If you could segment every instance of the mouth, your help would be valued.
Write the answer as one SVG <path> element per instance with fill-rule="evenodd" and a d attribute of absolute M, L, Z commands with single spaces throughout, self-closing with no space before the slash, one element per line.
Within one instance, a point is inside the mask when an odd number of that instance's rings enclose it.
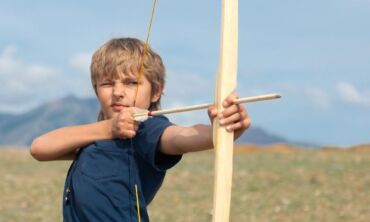
<path fill-rule="evenodd" d="M 125 108 L 129 107 L 129 106 L 119 103 L 113 103 L 111 106 L 114 111 L 118 112 L 124 109 Z"/>

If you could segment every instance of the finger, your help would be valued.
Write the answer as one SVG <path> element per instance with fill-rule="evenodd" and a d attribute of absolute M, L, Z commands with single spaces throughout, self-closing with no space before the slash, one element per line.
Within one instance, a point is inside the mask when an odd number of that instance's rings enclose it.
<path fill-rule="evenodd" d="M 130 125 L 133 126 L 135 122 L 135 119 L 131 118 L 123 118 L 119 120 L 119 126 L 122 128 L 126 128 Z"/>
<path fill-rule="evenodd" d="M 131 130 L 136 131 L 136 128 L 139 126 L 135 123 L 137 122 L 135 120 L 133 123 L 127 124 L 127 127 L 125 127 L 129 130 Z"/>
<path fill-rule="evenodd" d="M 239 122 L 241 120 L 242 116 L 240 113 L 234 113 L 234 114 L 226 118 L 224 118 L 220 119 L 220 125 L 223 126 L 230 125 L 234 123 Z"/>
<path fill-rule="evenodd" d="M 120 136 L 120 138 L 126 139 L 135 137 L 136 135 L 136 131 L 132 130 L 123 130 L 125 131 L 121 132 L 119 136 Z"/>
<path fill-rule="evenodd" d="M 120 111 L 121 116 L 122 115 L 127 116 L 133 116 L 135 112 L 135 109 L 132 107 L 128 107 L 123 109 Z"/>
<path fill-rule="evenodd" d="M 212 118 L 216 117 L 218 112 L 217 113 L 217 108 L 213 105 L 212 105 L 208 107 L 208 115 Z"/>
<path fill-rule="evenodd" d="M 241 119 L 244 119 L 249 118 L 249 115 L 245 107 L 243 106 L 239 106 L 239 112 L 241 115 Z"/>
<path fill-rule="evenodd" d="M 211 122 L 213 125 L 213 121 L 214 119 L 218 114 L 217 108 L 213 105 L 212 105 L 208 107 L 208 115 Z"/>
<path fill-rule="evenodd" d="M 240 105 L 238 104 L 234 105 L 233 105 L 226 108 L 222 111 L 222 115 L 220 117 L 226 118 L 238 112 L 240 112 Z"/>
<path fill-rule="evenodd" d="M 127 112 L 124 113 L 123 112 L 121 116 L 120 114 L 120 123 L 123 123 L 134 124 L 135 120 L 133 113 Z"/>
<path fill-rule="evenodd" d="M 236 104 L 235 107 L 233 106 L 230 107 L 225 109 L 223 112 L 223 115 L 220 115 L 220 118 L 227 117 L 233 115 L 233 114 L 238 112 L 239 114 L 240 112 L 243 119 L 246 118 L 248 118 L 249 115 L 245 106 L 238 104 Z"/>
<path fill-rule="evenodd" d="M 247 112 L 245 108 L 246 107 L 240 106 L 239 105 L 238 110 L 236 110 L 231 107 L 226 111 L 226 115 L 221 118 L 220 117 L 220 121 L 221 125 L 227 125 L 240 121 L 242 121 L 249 118 Z"/>
<path fill-rule="evenodd" d="M 135 131 L 138 131 L 139 127 L 139 122 L 135 121 L 134 128 Z"/>
<path fill-rule="evenodd" d="M 119 135 L 125 134 L 128 130 L 136 131 L 135 128 L 135 122 L 129 123 L 130 120 L 124 119 L 119 122 L 116 127 L 119 132 Z"/>
<path fill-rule="evenodd" d="M 235 103 L 235 102 L 239 97 L 237 93 L 235 92 L 233 92 L 227 96 L 223 103 L 223 105 L 225 108 Z"/>
<path fill-rule="evenodd" d="M 245 119 L 243 120 L 242 120 L 231 125 L 228 125 L 226 128 L 227 131 L 230 132 L 241 130 L 245 130 L 249 128 L 251 124 L 251 123 L 250 119 Z"/>
<path fill-rule="evenodd" d="M 136 131 L 133 130 L 129 130 L 127 133 L 128 137 L 131 138 L 135 137 L 136 135 Z"/>

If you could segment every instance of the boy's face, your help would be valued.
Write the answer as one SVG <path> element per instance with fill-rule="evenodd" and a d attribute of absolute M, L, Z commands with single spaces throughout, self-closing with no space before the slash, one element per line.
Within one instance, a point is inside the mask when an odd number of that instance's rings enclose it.
<path fill-rule="evenodd" d="M 135 107 L 143 109 L 148 109 L 151 103 L 157 101 L 160 97 L 162 92 L 160 90 L 152 95 L 152 88 L 150 83 L 144 74 L 141 78 L 139 87 L 138 85 L 137 76 L 133 74 L 125 74 L 121 73 L 117 78 L 113 79 L 103 79 L 97 82 L 97 93 L 101 108 L 104 115 L 106 119 L 112 118 L 116 115 L 122 110 L 126 108 L 134 106 L 134 100 L 136 91 L 138 86 L 138 90 L 135 105 Z"/>

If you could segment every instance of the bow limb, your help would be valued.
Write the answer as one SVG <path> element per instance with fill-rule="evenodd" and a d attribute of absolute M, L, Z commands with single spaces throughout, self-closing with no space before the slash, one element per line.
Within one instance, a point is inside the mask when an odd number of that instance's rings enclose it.
<path fill-rule="evenodd" d="M 238 0 L 222 0 L 222 12 L 221 31 L 219 64 L 216 82 L 215 97 L 215 104 L 219 113 L 223 111 L 223 107 L 222 104 L 226 97 L 235 89 L 236 85 L 238 48 Z M 215 150 L 215 170 L 213 206 L 213 222 L 229 222 L 232 182 L 233 160 L 233 146 L 234 136 L 232 132 L 227 132 L 225 127 L 221 127 L 219 123 L 219 119 L 215 117 L 213 124 L 213 142 Z"/>

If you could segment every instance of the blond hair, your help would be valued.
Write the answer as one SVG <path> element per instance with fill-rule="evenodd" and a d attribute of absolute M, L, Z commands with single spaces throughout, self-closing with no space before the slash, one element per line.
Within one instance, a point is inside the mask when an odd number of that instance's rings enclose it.
<path fill-rule="evenodd" d="M 96 94 L 97 94 L 97 83 L 103 79 L 107 78 L 110 79 L 118 78 L 120 73 L 132 73 L 138 75 L 145 46 L 144 42 L 135 38 L 117 38 L 110 40 L 103 45 L 93 54 L 92 61 L 90 68 L 92 85 Z M 147 78 L 150 83 L 152 88 L 151 95 L 153 95 L 164 88 L 165 80 L 165 69 L 161 57 L 149 47 L 144 59 L 143 75 Z M 158 110 L 160 107 L 160 97 L 157 102 L 150 104 L 149 110 Z M 102 120 L 105 118 L 100 110 L 98 120 Z"/>

